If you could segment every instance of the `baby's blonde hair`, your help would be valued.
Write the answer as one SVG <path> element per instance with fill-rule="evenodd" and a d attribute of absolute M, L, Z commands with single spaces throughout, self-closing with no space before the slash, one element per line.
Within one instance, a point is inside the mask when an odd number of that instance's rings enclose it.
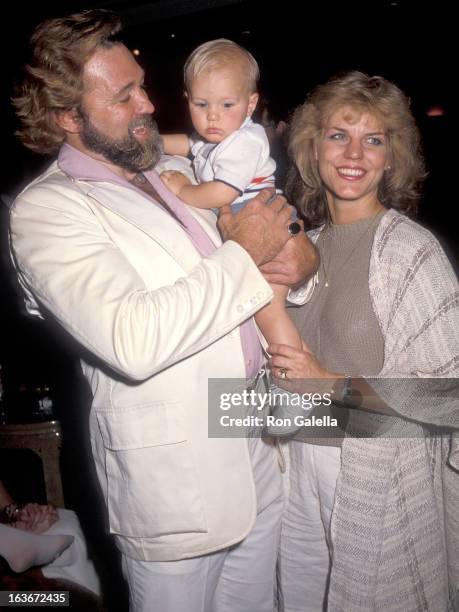
<path fill-rule="evenodd" d="M 260 73 L 257 62 L 250 52 L 231 40 L 221 38 L 215 40 L 209 41 L 200 45 L 191 53 L 186 62 L 184 68 L 184 79 L 186 91 L 189 92 L 192 81 L 199 76 L 202 72 L 218 69 L 238 62 L 243 64 L 244 73 L 247 80 L 247 85 L 250 93 L 256 92 Z"/>

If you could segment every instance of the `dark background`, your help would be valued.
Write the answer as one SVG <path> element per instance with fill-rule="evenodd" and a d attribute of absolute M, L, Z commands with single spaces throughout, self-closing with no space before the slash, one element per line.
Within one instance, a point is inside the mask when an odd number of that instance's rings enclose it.
<path fill-rule="evenodd" d="M 274 119 L 286 119 L 313 86 L 341 70 L 358 69 L 394 80 L 410 98 L 423 138 L 428 174 L 418 219 L 436 233 L 455 265 L 458 252 L 455 218 L 456 196 L 452 186 L 451 142 L 456 135 L 452 125 L 453 52 L 457 37 L 452 8 L 446 2 L 426 3 L 379 0 L 344 2 L 276 2 L 271 9 L 265 2 L 225 0 L 157 0 L 152 2 L 113 0 L 90 3 L 70 1 L 57 3 L 44 1 L 30 6 L 10 2 L 1 15 L 2 68 L 0 130 L 3 153 L 0 191 L 3 200 L 12 196 L 50 161 L 23 149 L 14 136 L 16 124 L 9 100 L 14 82 L 20 77 L 21 67 L 28 57 L 28 40 L 33 29 L 42 19 L 88 8 L 109 8 L 121 14 L 125 23 L 125 43 L 132 49 L 139 49 L 138 61 L 147 69 L 147 86 L 156 108 L 156 118 L 162 131 L 187 129 L 188 121 L 182 90 L 182 67 L 187 55 L 199 43 L 217 37 L 231 38 L 247 47 L 259 61 L 262 77 L 260 85 L 262 96 L 268 100 Z M 21 384 L 55 384 L 62 367 L 62 353 L 56 345 L 54 336 L 40 324 L 28 321 L 20 313 L 20 304 L 9 270 L 6 242 L 7 209 L 1 205 L 1 277 L 2 281 L 0 356 L 6 388 L 14 395 Z M 441 107 L 444 115 L 431 117 L 426 114 L 434 107 Z"/>
<path fill-rule="evenodd" d="M 147 88 L 156 108 L 156 118 L 162 131 L 185 129 L 189 126 L 182 91 L 182 66 L 189 52 L 201 42 L 220 37 L 230 38 L 248 48 L 259 62 L 262 76 L 260 89 L 275 119 L 286 119 L 313 86 L 341 70 L 356 69 L 383 76 L 397 83 L 409 97 L 423 138 L 428 175 L 418 219 L 437 235 L 455 266 L 458 250 L 455 211 L 457 205 L 451 156 L 452 142 L 457 137 L 453 127 L 452 90 L 457 70 L 452 60 L 458 37 L 452 3 L 373 0 L 346 2 L 296 2 L 286 0 L 270 4 L 264 2 L 228 0 L 158 0 L 151 2 L 115 0 L 96 3 L 65 1 L 57 3 L 44 0 L 33 5 L 9 2 L 1 11 L 1 46 L 2 64 L 0 125 L 2 154 L 0 188 L 3 200 L 8 200 L 49 162 L 25 150 L 14 138 L 15 120 L 9 102 L 13 86 L 28 55 L 27 42 L 34 27 L 44 18 L 61 15 L 85 8 L 109 8 L 122 15 L 125 23 L 125 42 L 130 49 L 139 49 L 138 61 L 147 69 Z M 111 560 L 110 547 L 100 534 L 103 530 L 98 494 L 92 485 L 93 475 L 88 457 L 87 414 L 89 401 L 86 387 L 79 377 L 76 354 L 72 344 L 50 325 L 30 320 L 24 313 L 9 262 L 7 247 L 7 207 L 0 204 L 0 279 L 2 283 L 2 297 L 0 301 L 0 360 L 10 418 L 26 420 L 30 416 L 37 386 L 50 385 L 54 396 L 56 414 L 61 420 L 64 430 L 63 470 L 67 505 L 78 510 L 91 544 L 104 558 L 101 569 L 110 607 L 117 610 L 125 607 L 124 594 L 113 587 L 118 583 L 116 562 Z M 6 477 L 5 462 L 0 455 L 0 478 Z M 441 116 L 427 115 L 434 106 L 444 110 Z"/>

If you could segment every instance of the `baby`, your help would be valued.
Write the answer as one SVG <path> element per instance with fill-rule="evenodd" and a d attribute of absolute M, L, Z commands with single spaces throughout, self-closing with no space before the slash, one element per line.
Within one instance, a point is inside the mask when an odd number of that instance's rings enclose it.
<path fill-rule="evenodd" d="M 199 208 L 218 209 L 225 205 L 231 204 L 234 213 L 259 191 L 268 187 L 274 188 L 275 162 L 270 156 L 268 139 L 262 126 L 254 123 L 251 118 L 258 101 L 257 84 L 259 77 L 258 63 L 249 52 L 230 40 L 220 39 L 204 43 L 192 52 L 185 64 L 184 70 L 185 86 L 191 118 L 197 137 L 190 139 L 185 134 L 163 135 L 165 154 L 187 156 L 191 151 L 194 171 L 198 184 L 192 184 L 186 176 L 176 171 L 161 172 L 161 178 L 171 191 L 186 203 Z M 274 300 L 255 315 L 256 322 L 269 343 L 279 343 L 301 348 L 301 339 L 285 308 L 285 300 L 288 288 L 280 285 L 272 285 Z"/>

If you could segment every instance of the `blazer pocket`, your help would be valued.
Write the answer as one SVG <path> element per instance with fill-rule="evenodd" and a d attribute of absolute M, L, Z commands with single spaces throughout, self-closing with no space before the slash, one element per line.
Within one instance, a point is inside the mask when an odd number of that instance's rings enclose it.
<path fill-rule="evenodd" d="M 130 537 L 157 537 L 161 535 L 208 531 L 196 468 L 185 432 L 183 406 L 178 403 L 158 402 L 143 406 L 114 411 L 97 411 L 97 417 L 105 448 L 105 464 L 108 483 L 108 506 L 110 529 L 112 533 Z"/>

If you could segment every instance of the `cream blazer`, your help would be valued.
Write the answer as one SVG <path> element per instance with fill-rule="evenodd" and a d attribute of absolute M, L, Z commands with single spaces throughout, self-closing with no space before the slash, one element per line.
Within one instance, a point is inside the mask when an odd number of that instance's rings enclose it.
<path fill-rule="evenodd" d="M 246 440 L 208 438 L 208 411 L 219 407 L 207 405 L 208 377 L 244 378 L 245 370 L 238 326 L 272 298 L 272 291 L 245 250 L 231 240 L 221 246 L 213 212 L 191 209 L 218 248 L 210 257 L 202 259 L 182 228 L 169 214 L 140 193 L 117 184 L 74 180 L 63 173 L 55 163 L 17 197 L 11 211 L 11 237 L 13 258 L 31 310 L 49 311 L 92 356 L 82 366 L 92 389 L 93 401 L 90 419 L 91 439 L 97 471 L 108 509 L 110 529 L 123 553 L 141 560 L 174 560 L 208 553 L 235 544 L 248 534 L 256 517 L 256 499 Z"/>

